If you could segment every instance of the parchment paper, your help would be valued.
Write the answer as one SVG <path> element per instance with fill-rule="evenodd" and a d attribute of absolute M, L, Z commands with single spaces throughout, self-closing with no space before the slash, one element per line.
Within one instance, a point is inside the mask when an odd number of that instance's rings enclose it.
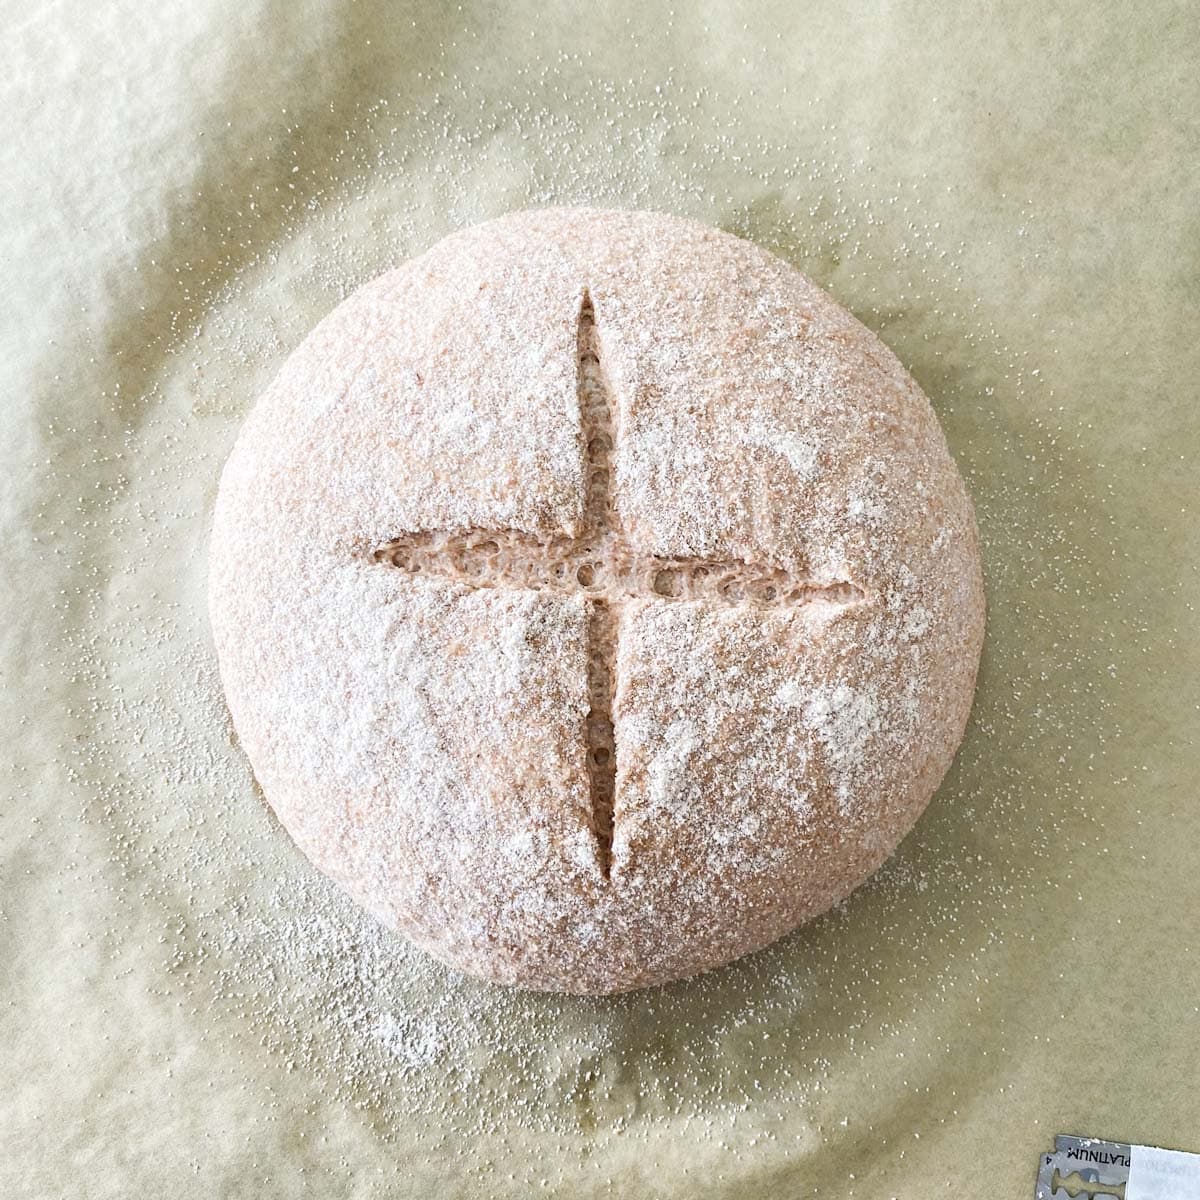
<path fill-rule="evenodd" d="M 1198 298 L 1196 14 L 1184 3 L 827 6 L 813 3 L 580 5 L 203 0 L 199 3 L 5 5 L 2 252 L 3 792 L 0 831 L 0 1195 L 5 1197 L 1026 1196 L 1056 1131 L 1200 1151 L 1200 849 L 1197 596 Z M 349 289 L 463 224 L 525 205 L 575 202 L 651 207 L 692 215 L 755 238 L 809 273 L 892 344 L 932 398 L 976 498 L 987 560 L 990 628 L 974 722 L 948 781 L 893 863 L 838 911 L 763 954 L 702 980 L 611 1001 L 568 1001 L 495 992 L 436 968 L 376 929 L 316 878 L 266 812 L 224 715 L 204 613 L 205 543 L 218 471 L 243 415 L 291 348 Z"/>

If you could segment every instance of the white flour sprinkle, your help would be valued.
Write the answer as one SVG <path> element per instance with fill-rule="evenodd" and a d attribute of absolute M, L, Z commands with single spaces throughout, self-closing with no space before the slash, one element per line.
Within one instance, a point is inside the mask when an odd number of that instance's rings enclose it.
<path fill-rule="evenodd" d="M 734 1149 L 787 1123 L 820 1147 L 843 1078 L 868 1082 L 856 1105 L 868 1125 L 890 1088 L 904 1089 L 916 1122 L 950 1120 L 955 1102 L 928 1091 L 928 1064 L 905 1059 L 902 1083 L 874 1088 L 916 1030 L 934 1028 L 947 1056 L 981 1035 L 1006 1037 L 996 1010 L 964 1032 L 953 1004 L 965 989 L 985 1007 L 1029 934 L 1020 916 L 1065 899 L 1064 873 L 1093 859 L 1112 832 L 1090 783 L 1100 777 L 1126 796 L 1143 767 L 1121 739 L 1124 718 L 1098 680 L 1134 687 L 1152 622 L 1133 586 L 1138 552 L 1122 537 L 1112 494 L 1079 476 L 1094 440 L 1032 375 L 1025 351 L 1009 347 L 939 210 L 933 181 L 871 178 L 870 151 L 825 124 L 822 156 L 798 161 L 785 140 L 744 142 L 734 116 L 694 131 L 687 114 L 702 100 L 663 78 L 661 95 L 647 101 L 645 78 L 612 89 L 588 83 L 574 60 L 557 60 L 469 124 L 451 124 L 433 101 L 382 100 L 368 112 L 328 114 L 338 137 L 311 147 L 336 183 L 290 173 L 283 189 L 266 169 L 250 183 L 257 210 L 206 199 L 229 250 L 200 264 L 169 256 L 138 280 L 150 303 L 175 306 L 166 343 L 128 330 L 139 356 L 115 363 L 96 398 L 103 419 L 47 421 L 46 438 L 94 447 L 80 474 L 48 457 L 45 486 L 76 502 L 77 521 L 35 510 L 29 524 L 50 568 L 72 562 L 50 620 L 61 633 L 50 679 L 74 681 L 87 698 L 70 706 L 77 734 L 57 750 L 74 787 L 54 835 L 73 848 L 78 826 L 107 839 L 104 870 L 70 850 L 62 889 L 73 904 L 119 888 L 129 920 L 89 934 L 102 972 L 143 940 L 147 908 L 161 920 L 161 974 L 127 984 L 165 994 L 203 1035 L 267 1062 L 292 1061 L 326 1093 L 375 1113 L 382 1136 L 401 1123 L 513 1139 L 531 1129 L 652 1140 L 715 1129 Z M 241 416 L 292 345 L 340 296 L 449 229 L 510 207 L 569 202 L 661 207 L 708 218 L 785 255 L 879 330 L 910 312 L 963 347 L 954 363 L 910 331 L 883 332 L 932 394 L 976 496 L 993 594 L 1011 607 L 996 636 L 990 675 L 954 777 L 903 852 L 843 908 L 796 938 L 710 978 L 629 998 L 597 1002 L 514 995 L 457 978 L 382 931 L 304 865 L 265 812 L 229 735 L 203 612 L 203 547 L 216 475 Z M 835 746 L 860 737 L 870 712 L 831 696 L 815 714 Z M 472 167 L 516 163 L 504 195 L 472 190 Z M 744 176 L 712 195 L 705 162 L 737 152 Z M 1094 526 L 1112 529 L 1111 556 L 1097 563 L 1083 534 Z M 632 127 L 615 158 L 607 152 L 607 113 Z M 377 237 L 352 239 L 368 209 L 389 214 Z M 288 142 L 317 142 L 320 132 L 289 123 Z M 397 703 L 420 703 L 412 681 L 397 680 Z M 1016 396 L 1028 403 L 1020 428 L 1004 409 Z M 1093 621 L 1075 621 L 1082 577 Z M 450 74 L 443 86 L 460 99 L 472 84 Z M 781 703 L 798 703 L 795 685 L 779 680 Z"/>

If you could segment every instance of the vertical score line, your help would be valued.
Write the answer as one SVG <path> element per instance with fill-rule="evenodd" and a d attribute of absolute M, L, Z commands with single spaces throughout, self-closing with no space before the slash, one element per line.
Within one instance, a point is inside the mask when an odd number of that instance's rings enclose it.
<path fill-rule="evenodd" d="M 602 875 L 607 878 L 611 869 L 616 783 L 616 750 L 612 711 L 617 634 L 617 613 L 605 598 L 588 600 L 587 631 L 587 685 L 589 706 L 585 741 L 590 787 L 590 816 Z M 585 476 L 584 539 L 598 545 L 614 528 L 611 486 L 611 458 L 614 446 L 611 400 L 599 359 L 594 306 L 588 291 L 583 291 L 577 327 L 577 386 Z"/>

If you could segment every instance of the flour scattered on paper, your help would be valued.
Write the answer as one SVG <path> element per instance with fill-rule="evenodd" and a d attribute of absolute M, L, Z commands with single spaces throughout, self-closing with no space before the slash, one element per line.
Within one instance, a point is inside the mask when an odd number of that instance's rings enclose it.
<path fill-rule="evenodd" d="M 966 962 L 981 997 L 1002 977 L 990 913 L 1061 885 L 1045 867 L 1054 832 L 1067 828 L 1080 854 L 1104 835 L 1100 816 L 1083 804 L 1089 772 L 1106 770 L 1102 755 L 1077 753 L 1075 730 L 1120 726 L 1104 697 L 1065 685 L 1053 662 L 1005 644 L 993 668 L 1005 685 L 984 690 L 955 774 L 914 839 L 863 891 L 804 933 L 717 974 L 678 986 L 600 1002 L 503 992 L 453 975 L 380 928 L 303 863 L 263 807 L 228 729 L 206 629 L 202 565 L 208 510 L 177 500 L 177 480 L 202 476 L 211 498 L 224 451 L 257 391 L 311 323 L 357 285 L 457 226 L 511 207 L 568 202 L 668 208 L 716 221 L 788 257 L 883 334 L 896 308 L 939 313 L 976 361 L 974 378 L 998 378 L 1045 401 L 997 461 L 962 440 L 954 409 L 990 403 L 932 356 L 922 372 L 977 501 L 992 592 L 1013 605 L 1006 619 L 1048 629 L 1044 598 L 1072 587 L 1082 553 L 1069 528 L 1047 528 L 1026 479 L 1053 479 L 1073 442 L 1034 366 L 998 340 L 957 278 L 954 247 L 922 211 L 917 181 L 846 185 L 871 170 L 869 146 L 850 150 L 830 126 L 826 158 L 796 162 L 785 142 L 741 145 L 736 121 L 689 132 L 689 97 L 665 76 L 654 89 L 597 87 L 566 57 L 466 125 L 452 125 L 435 95 L 415 104 L 389 99 L 344 117 L 344 136 L 329 145 L 328 180 L 265 170 L 231 224 L 226 260 L 158 267 L 159 293 L 177 304 L 170 343 L 140 346 L 143 362 L 190 361 L 194 383 L 186 401 L 159 389 L 153 366 L 133 368 L 97 404 L 123 416 L 118 436 L 98 423 L 91 477 L 60 479 L 61 490 L 107 496 L 88 524 L 36 528 L 53 552 L 78 556 L 77 586 L 62 602 L 102 613 L 90 635 L 64 635 L 61 670 L 91 689 L 78 742 L 63 748 L 87 797 L 81 819 L 108 831 L 112 860 L 131 880 L 130 901 L 162 908 L 163 989 L 238 1018 L 247 1044 L 320 1078 L 349 1102 L 376 1106 L 385 1121 L 451 1112 L 455 1128 L 503 1132 L 510 1122 L 571 1133 L 599 1120 L 612 1127 L 679 1117 L 729 1128 L 749 1112 L 756 1137 L 811 1106 L 813 1143 L 826 1136 L 819 1117 L 841 1063 L 883 1054 L 917 1016 L 894 997 L 919 986 L 926 1021 L 959 983 L 956 964 Z M 848 763 L 874 726 L 870 698 L 837 694 L 817 698 L 781 693 Z M 1124 672 L 1137 655 L 1137 628 L 1086 643 L 1080 631 L 1055 632 L 1053 656 L 1080 671 Z M 814 450 L 784 430 L 747 428 L 746 437 L 806 477 L 820 468 Z M 294 266 L 295 307 L 271 308 L 257 292 L 282 257 Z M 989 776 L 982 767 L 983 743 L 1038 764 L 1038 775 Z M 704 162 L 737 152 L 744 163 L 740 184 L 711 195 Z M 368 204 L 381 215 L 371 244 L 353 244 L 340 232 L 346 216 Z M 471 190 L 476 167 L 514 163 L 504 194 Z M 615 158 L 605 138 L 611 112 L 631 126 Z M 899 938 L 912 954 L 880 976 L 883 949 Z M 907 229 L 895 252 L 871 233 L 891 222 Z M 1078 511 L 1103 520 L 1105 496 L 1078 495 Z M 1019 839 L 1029 853 L 1018 863 L 995 850 L 1001 838 Z M 1033 706 L 1041 713 L 1036 746 L 1020 716 Z M 317 134 L 297 123 L 284 131 L 296 147 Z M 123 601 L 119 580 L 142 580 L 139 598 Z M 547 87 L 558 90 L 554 120 L 537 99 Z M 447 1086 L 474 1097 L 472 1105 L 449 1106 Z M 450 77 L 443 87 L 460 98 L 471 83 Z M 921 353 L 920 339 L 906 336 L 896 350 Z M 115 951 L 129 934 L 110 930 Z"/>

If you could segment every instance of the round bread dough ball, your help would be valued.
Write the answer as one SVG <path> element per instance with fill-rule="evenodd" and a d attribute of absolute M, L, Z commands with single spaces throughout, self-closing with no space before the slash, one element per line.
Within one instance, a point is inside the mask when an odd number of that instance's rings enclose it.
<path fill-rule="evenodd" d="M 983 635 L 984 601 L 973 509 L 928 400 L 887 347 L 804 276 L 757 246 L 698 223 L 644 212 L 552 209 L 516 213 L 458 233 L 351 295 L 302 342 L 248 418 L 222 476 L 210 553 L 210 608 L 221 673 L 235 727 L 267 799 L 303 853 L 370 912 L 446 963 L 490 980 L 536 989 L 605 994 L 690 976 L 762 947 L 839 901 L 881 865 L 924 809 L 959 746 L 971 703 Z"/>

